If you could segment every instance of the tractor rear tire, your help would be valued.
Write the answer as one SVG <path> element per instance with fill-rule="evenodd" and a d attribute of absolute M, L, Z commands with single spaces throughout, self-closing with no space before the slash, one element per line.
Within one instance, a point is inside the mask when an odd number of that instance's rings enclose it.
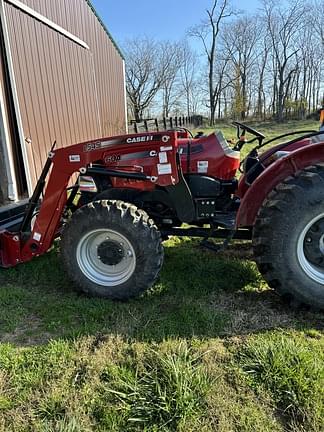
<path fill-rule="evenodd" d="M 304 169 L 293 177 L 289 177 L 275 188 L 269 195 L 259 211 L 253 231 L 253 245 L 255 260 L 261 273 L 270 286 L 283 296 L 295 306 L 307 305 L 319 309 L 324 309 L 324 166 L 316 165 Z"/>
<path fill-rule="evenodd" d="M 163 251 L 160 234 L 154 223 L 144 211 L 138 209 L 134 205 L 120 201 L 113 201 L 103 200 L 89 203 L 75 212 L 65 227 L 61 239 L 61 253 L 64 265 L 69 276 L 80 290 L 89 295 L 103 298 L 125 300 L 139 295 L 152 286 L 158 275 L 163 262 Z"/>

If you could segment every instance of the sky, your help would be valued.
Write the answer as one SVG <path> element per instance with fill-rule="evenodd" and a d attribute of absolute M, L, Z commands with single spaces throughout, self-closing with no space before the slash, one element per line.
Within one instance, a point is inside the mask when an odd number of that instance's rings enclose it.
<path fill-rule="evenodd" d="M 118 44 L 122 45 L 125 40 L 133 38 L 137 36 L 148 36 L 160 40 L 168 39 L 173 40 L 179 40 L 185 37 L 187 29 L 192 26 L 199 23 L 201 19 L 205 17 L 205 9 L 210 7 L 212 0 L 105 0 L 91 0 L 97 12 L 106 25 L 109 31 Z M 233 0 L 232 3 L 236 8 L 250 12 L 256 11 L 260 4 L 258 0 Z"/>

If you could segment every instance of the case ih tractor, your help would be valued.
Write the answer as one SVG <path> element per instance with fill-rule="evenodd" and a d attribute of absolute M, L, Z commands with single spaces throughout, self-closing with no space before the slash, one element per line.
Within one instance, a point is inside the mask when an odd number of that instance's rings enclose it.
<path fill-rule="evenodd" d="M 149 288 L 157 278 L 163 262 L 163 241 L 171 235 L 203 237 L 202 244 L 211 249 L 217 249 L 211 238 L 224 238 L 223 248 L 232 238 L 251 239 L 258 268 L 270 286 L 286 298 L 298 303 L 324 308 L 324 133 L 316 131 L 294 132 L 277 137 L 286 141 L 262 152 L 262 148 L 275 140 L 266 141 L 264 135 L 245 124 L 235 122 L 239 138 L 232 148 L 220 132 L 194 137 L 185 129 L 104 138 L 57 149 L 53 146 L 32 197 L 26 209 L 22 223 L 12 231 L 0 229 L 0 266 L 6 269 L 28 261 L 47 252 L 56 238 L 61 237 L 60 247 L 64 265 L 69 276 L 78 288 L 87 294 L 112 299 L 127 299 L 140 294 Z M 255 145 L 243 161 L 240 160 L 240 149 L 251 142 Z M 79 181 L 73 186 L 68 186 L 73 173 L 79 173 Z M 235 178 L 239 169 L 242 173 L 240 179 Z"/>

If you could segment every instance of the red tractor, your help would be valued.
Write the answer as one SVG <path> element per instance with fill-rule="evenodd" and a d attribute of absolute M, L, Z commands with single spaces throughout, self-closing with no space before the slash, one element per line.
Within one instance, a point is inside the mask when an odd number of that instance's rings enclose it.
<path fill-rule="evenodd" d="M 64 265 L 69 276 L 82 291 L 88 294 L 113 299 L 127 299 L 140 294 L 151 286 L 157 278 L 163 262 L 163 240 L 171 235 L 203 237 L 202 244 L 211 249 L 218 249 L 208 238 L 224 238 L 224 247 L 232 238 L 251 239 L 258 268 L 270 286 L 289 299 L 308 305 L 324 308 L 324 132 L 312 131 L 295 132 L 277 137 L 286 141 L 263 152 L 259 151 L 273 141 L 247 125 L 236 122 L 239 141 L 231 148 L 221 132 L 193 137 L 186 129 L 136 134 L 99 139 L 55 150 L 53 146 L 34 192 L 26 209 L 22 223 L 13 230 L 0 229 L 0 266 L 6 268 L 28 261 L 48 251 L 56 238 L 61 237 L 60 247 Z M 244 160 L 240 161 L 240 151 L 243 146 L 252 142 L 256 144 Z M 72 175 L 79 172 L 79 181 L 73 186 L 68 186 Z M 240 180 L 235 179 L 238 169 L 242 172 Z"/>

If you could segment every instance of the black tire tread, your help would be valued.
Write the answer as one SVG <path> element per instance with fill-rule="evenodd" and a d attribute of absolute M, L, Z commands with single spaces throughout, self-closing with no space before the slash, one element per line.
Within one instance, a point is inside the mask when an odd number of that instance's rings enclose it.
<path fill-rule="evenodd" d="M 324 189 L 324 166 L 319 164 L 308 167 L 304 169 L 295 176 L 291 176 L 284 180 L 281 184 L 277 185 L 264 202 L 258 213 L 253 230 L 252 242 L 255 260 L 260 271 L 269 286 L 275 290 L 295 307 L 305 305 L 318 308 L 318 304 L 317 299 L 311 299 L 295 290 L 294 285 L 298 282 L 289 271 L 279 273 L 272 254 L 271 253 L 271 241 L 276 224 L 280 225 L 280 220 L 288 219 L 287 210 L 289 205 L 307 194 L 311 189 L 320 187 Z"/>
<path fill-rule="evenodd" d="M 153 220 L 149 218 L 146 212 L 129 203 L 118 200 L 102 200 L 88 203 L 76 211 L 65 226 L 61 238 L 61 253 L 64 265 L 70 277 L 76 285 L 75 288 L 91 296 L 98 296 L 113 299 L 125 300 L 139 295 L 153 285 L 159 274 L 163 263 L 163 250 L 160 232 L 157 228 Z M 84 276 L 80 270 L 76 265 L 72 257 L 71 245 L 80 231 L 82 231 L 82 226 L 90 220 L 94 224 L 106 216 L 105 211 L 109 214 L 109 219 L 115 223 L 134 231 L 137 241 L 145 245 L 143 253 L 148 264 L 141 269 L 141 273 L 136 275 L 136 284 L 131 284 L 126 282 L 127 286 L 113 293 L 109 290 L 105 293 L 99 293 L 94 287 L 92 282 L 85 283 Z"/>

